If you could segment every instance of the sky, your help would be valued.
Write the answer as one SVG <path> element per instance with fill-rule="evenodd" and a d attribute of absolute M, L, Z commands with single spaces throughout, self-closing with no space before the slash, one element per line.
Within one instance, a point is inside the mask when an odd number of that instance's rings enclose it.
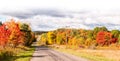
<path fill-rule="evenodd" d="M 71 28 L 77 28 L 77 29 L 81 28 L 86 29 L 92 29 L 96 27 L 97 26 L 105 26 L 110 30 L 115 29 L 119 29 L 120 31 L 120 7 L 119 0 L 0 0 L 0 21 L 4 22 L 7 21 L 12 18 L 12 19 L 19 20 L 22 22 L 26 22 L 29 23 L 33 31 L 46 31 L 55 30 L 55 29 L 68 27 Z"/>

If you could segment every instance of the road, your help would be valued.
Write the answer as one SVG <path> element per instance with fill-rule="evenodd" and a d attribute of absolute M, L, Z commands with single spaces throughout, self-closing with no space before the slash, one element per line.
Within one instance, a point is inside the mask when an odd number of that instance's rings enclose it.
<path fill-rule="evenodd" d="M 40 47 L 36 47 L 36 49 L 31 60 L 29 61 L 89 61 L 87 60 L 86 59 L 75 56 L 68 54 L 56 51 L 51 49 L 44 46 L 38 46 Z"/>

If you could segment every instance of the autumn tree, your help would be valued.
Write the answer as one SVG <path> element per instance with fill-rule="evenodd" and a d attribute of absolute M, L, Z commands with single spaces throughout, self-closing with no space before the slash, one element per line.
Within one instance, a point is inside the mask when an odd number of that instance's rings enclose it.
<path fill-rule="evenodd" d="M 117 39 L 116 38 L 112 38 L 112 34 L 109 32 L 103 31 L 99 31 L 101 32 L 98 32 L 96 39 L 97 43 L 101 45 L 110 45 L 112 43 L 116 43 L 117 41 Z"/>
<path fill-rule="evenodd" d="M 40 38 L 39 43 L 40 43 L 44 45 L 46 45 L 46 43 L 48 38 L 47 37 L 47 33 L 44 33 L 38 37 Z"/>
<path fill-rule="evenodd" d="M 60 45 L 63 44 L 63 40 L 61 39 L 63 39 L 60 33 L 57 33 L 56 38 L 56 44 Z"/>
<path fill-rule="evenodd" d="M 103 26 L 104 27 L 95 27 L 93 31 L 94 36 L 93 34 L 95 40 L 96 38 L 96 36 L 99 31 L 108 31 L 108 29 L 107 28 Z"/>
<path fill-rule="evenodd" d="M 8 30 L 5 24 L 4 23 L 1 27 L 0 25 L 0 46 L 5 47 L 5 46 L 7 43 L 9 39 L 11 33 L 9 29 Z"/>
<path fill-rule="evenodd" d="M 47 33 L 48 37 L 47 45 L 48 44 L 54 44 L 56 41 L 56 36 L 54 32 L 51 31 Z"/>
<path fill-rule="evenodd" d="M 26 46 L 32 45 L 31 44 L 34 40 L 35 39 L 34 34 L 35 33 L 31 32 L 31 29 L 29 25 L 25 23 L 19 23 L 19 27 L 21 32 L 22 32 L 22 36 L 21 34 L 23 42 L 23 44 Z"/>
<path fill-rule="evenodd" d="M 5 23 L 6 27 L 7 26 L 11 33 L 10 36 L 9 41 L 8 41 L 10 45 L 11 46 L 15 47 L 20 44 L 23 43 L 22 38 L 21 40 L 22 36 L 21 38 L 22 32 L 20 30 L 19 26 L 13 19 L 10 21 Z"/>

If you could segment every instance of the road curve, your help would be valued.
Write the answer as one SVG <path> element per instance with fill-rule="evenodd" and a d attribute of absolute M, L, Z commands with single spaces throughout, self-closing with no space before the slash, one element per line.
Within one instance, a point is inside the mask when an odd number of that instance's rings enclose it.
<path fill-rule="evenodd" d="M 67 54 L 53 50 L 44 46 L 38 46 L 40 47 L 36 47 L 36 49 L 30 61 L 89 61 L 83 58 L 77 57 L 73 55 Z"/>

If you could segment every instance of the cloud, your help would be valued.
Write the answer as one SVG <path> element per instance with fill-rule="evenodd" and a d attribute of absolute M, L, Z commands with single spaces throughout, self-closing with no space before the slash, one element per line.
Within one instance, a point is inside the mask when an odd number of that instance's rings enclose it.
<path fill-rule="evenodd" d="M 60 28 L 62 28 L 63 26 L 63 28 L 67 26 L 71 28 L 79 28 L 88 29 L 92 29 L 97 26 L 105 26 L 109 29 L 111 30 L 114 29 L 120 29 L 120 12 L 118 11 L 108 11 L 104 12 L 106 11 L 86 10 L 82 10 L 78 12 L 79 11 L 67 11 L 55 9 L 26 9 L 26 10 L 10 11 L 8 11 L 0 13 L 1 15 L 0 17 L 3 18 L 9 19 L 11 18 L 15 18 L 17 20 L 21 20 L 22 22 L 26 22 L 30 23 L 33 31 L 41 30 L 44 31 L 54 30 Z M 3 20 L 2 18 L 1 20 Z"/>
<path fill-rule="evenodd" d="M 25 9 L 27 10 L 22 11 L 24 10 L 18 11 L 4 11 L 0 13 L 0 14 L 5 15 L 16 17 L 22 19 L 24 19 L 32 17 L 38 15 L 44 15 L 56 17 L 64 17 L 69 16 L 70 17 L 72 15 L 67 15 L 68 12 L 63 12 L 56 9 Z"/>

